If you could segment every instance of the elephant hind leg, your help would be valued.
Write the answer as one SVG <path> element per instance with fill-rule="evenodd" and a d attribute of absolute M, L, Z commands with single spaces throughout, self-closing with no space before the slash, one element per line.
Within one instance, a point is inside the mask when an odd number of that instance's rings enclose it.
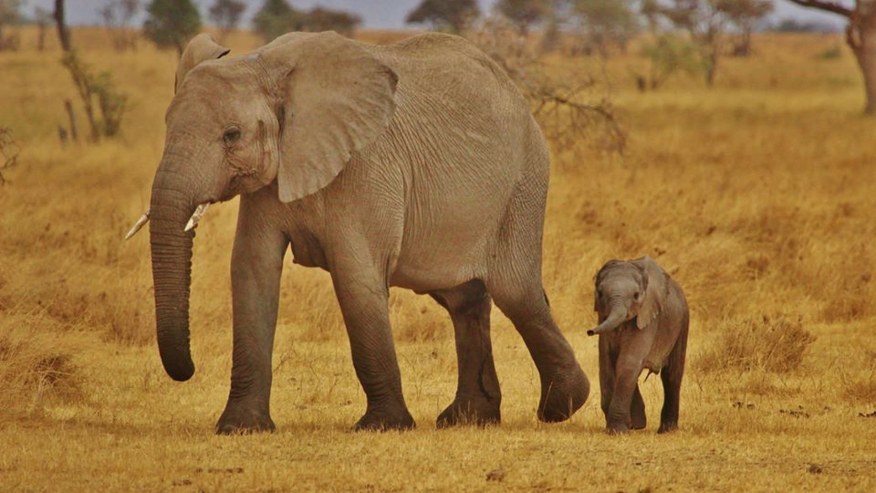
<path fill-rule="evenodd" d="M 667 360 L 666 366 L 661 370 L 661 378 L 664 390 L 664 401 L 661 416 L 661 423 L 657 433 L 666 433 L 677 429 L 679 414 L 680 392 L 685 363 L 688 332 L 688 322 L 685 318 L 684 325 L 677 341 Z"/>
<path fill-rule="evenodd" d="M 589 381 L 577 362 L 572 348 L 560 331 L 552 317 L 540 281 L 540 275 L 527 276 L 529 285 L 519 280 L 493 278 L 488 286 L 490 292 L 496 304 L 513 323 L 523 339 L 538 369 L 541 383 L 541 394 L 537 412 L 538 419 L 545 422 L 559 422 L 570 418 L 585 402 L 589 394 Z"/>
<path fill-rule="evenodd" d="M 636 430 L 645 429 L 647 422 L 644 401 L 639 388 L 638 383 L 634 390 L 631 405 L 631 413 L 630 411 L 631 421 L 630 428 Z"/>
<path fill-rule="evenodd" d="M 429 293 L 436 301 L 448 310 L 454 326 L 458 364 L 458 385 L 455 399 L 438 417 L 437 424 L 439 428 L 461 424 L 483 425 L 500 422 L 501 393 L 493 359 L 490 335 L 490 320 L 491 300 L 482 281 L 474 280 L 451 289 Z"/>

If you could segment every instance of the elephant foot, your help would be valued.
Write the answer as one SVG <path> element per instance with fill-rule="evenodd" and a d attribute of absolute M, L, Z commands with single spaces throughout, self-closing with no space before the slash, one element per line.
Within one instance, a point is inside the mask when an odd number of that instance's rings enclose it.
<path fill-rule="evenodd" d="M 634 415 L 631 417 L 630 429 L 635 430 L 641 430 L 646 428 L 647 422 L 646 417 L 643 415 L 640 416 Z"/>
<path fill-rule="evenodd" d="M 676 431 L 678 427 L 677 422 L 662 422 L 657 432 L 658 434 L 662 434 L 671 432 Z"/>
<path fill-rule="evenodd" d="M 618 435 L 627 434 L 630 430 L 626 423 L 609 423 L 606 428 L 606 432 L 610 435 Z"/>
<path fill-rule="evenodd" d="M 245 434 L 268 432 L 274 432 L 276 428 L 269 414 L 266 412 L 253 411 L 240 408 L 226 408 L 219 420 L 216 426 L 216 433 L 220 435 Z"/>
<path fill-rule="evenodd" d="M 406 409 L 393 412 L 368 410 L 359 420 L 354 426 L 353 431 L 376 431 L 409 430 L 415 428 L 415 421 Z"/>
<path fill-rule="evenodd" d="M 589 381 L 582 369 L 576 365 L 573 370 L 565 374 L 557 375 L 549 380 L 549 384 L 542 384 L 542 393 L 537 414 L 539 420 L 545 422 L 559 422 L 569 419 L 586 401 L 589 395 Z"/>
<path fill-rule="evenodd" d="M 453 426 L 464 425 L 486 426 L 492 424 L 497 424 L 501 421 L 500 410 L 500 401 L 495 399 L 491 400 L 481 396 L 474 398 L 457 398 L 438 416 L 436 425 L 439 429 Z"/>

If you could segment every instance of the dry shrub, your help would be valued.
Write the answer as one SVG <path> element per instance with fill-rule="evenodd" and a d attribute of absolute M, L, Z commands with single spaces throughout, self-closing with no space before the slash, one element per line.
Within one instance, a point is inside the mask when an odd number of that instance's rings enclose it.
<path fill-rule="evenodd" d="M 876 403 L 876 373 L 871 373 L 870 377 L 851 381 L 847 381 L 843 383 L 843 397 L 848 400 L 854 402 L 870 404 Z"/>
<path fill-rule="evenodd" d="M 696 365 L 702 372 L 716 372 L 724 370 L 745 371 L 760 370 L 778 373 L 790 372 L 799 368 L 808 347 L 815 341 L 816 337 L 802 326 L 800 321 L 790 320 L 781 316 L 772 318 L 764 315 L 760 320 L 752 319 L 722 321 L 718 338 L 697 360 Z"/>
<path fill-rule="evenodd" d="M 853 367 L 866 368 L 853 375 L 848 372 L 845 368 L 841 368 L 839 373 L 841 379 L 842 395 L 848 401 L 865 404 L 876 404 L 876 350 L 864 350 L 864 365 L 847 365 Z M 849 362 L 854 361 L 854 357 L 848 358 Z"/>
<path fill-rule="evenodd" d="M 0 386 L 3 390 L 4 406 L 11 411 L 31 411 L 40 407 L 47 402 L 73 400 L 81 395 L 77 369 L 72 360 L 75 350 L 67 338 L 57 338 L 57 330 L 61 328 L 59 323 L 44 315 L 24 314 L 4 315 L 0 324 Z"/>

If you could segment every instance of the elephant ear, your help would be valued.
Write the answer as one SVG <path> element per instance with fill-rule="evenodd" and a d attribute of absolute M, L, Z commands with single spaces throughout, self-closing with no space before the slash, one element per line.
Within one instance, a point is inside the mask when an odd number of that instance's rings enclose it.
<path fill-rule="evenodd" d="M 215 42 L 209 34 L 205 33 L 201 33 L 193 38 L 187 45 L 180 58 L 177 69 L 175 83 L 175 93 L 178 92 L 188 72 L 203 61 L 217 59 L 221 58 L 229 53 L 230 49 L 224 47 Z"/>
<path fill-rule="evenodd" d="M 645 284 L 644 294 L 637 313 L 637 328 L 643 329 L 653 322 L 661 312 L 666 299 L 666 295 L 668 287 L 668 276 L 652 258 L 646 256 L 631 262 L 643 272 L 643 284 Z"/>
<path fill-rule="evenodd" d="M 278 116 L 280 123 L 278 182 L 280 201 L 290 202 L 307 196 L 325 187 L 339 174 L 355 152 L 359 151 L 377 139 L 390 122 L 395 110 L 394 95 L 398 80 L 396 74 L 361 45 L 333 32 L 297 36 L 269 45 L 263 53 L 262 62 L 268 71 L 279 75 Z"/>

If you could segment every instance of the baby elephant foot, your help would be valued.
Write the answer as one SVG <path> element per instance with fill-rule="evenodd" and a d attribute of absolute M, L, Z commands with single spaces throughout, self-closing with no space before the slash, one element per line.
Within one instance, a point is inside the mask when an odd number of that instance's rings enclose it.
<path fill-rule="evenodd" d="M 267 411 L 256 411 L 240 407 L 226 408 L 219 420 L 216 426 L 216 433 L 220 435 L 243 434 L 247 434 L 265 432 L 274 432 L 276 428 L 275 425 Z"/>
<path fill-rule="evenodd" d="M 659 434 L 667 433 L 675 431 L 678 429 L 677 422 L 662 422 L 657 432 Z"/>
<path fill-rule="evenodd" d="M 415 423 L 412 417 L 406 409 L 394 410 L 373 410 L 369 409 L 359 420 L 354 426 L 354 431 L 379 431 L 402 430 L 407 430 L 415 428 Z"/>
<path fill-rule="evenodd" d="M 441 413 L 437 419 L 437 427 L 440 429 L 460 425 L 469 425 L 484 426 L 492 424 L 496 424 L 501 421 L 500 410 L 500 401 L 497 399 L 489 399 L 483 396 L 469 398 L 464 398 L 458 397 Z"/>
<path fill-rule="evenodd" d="M 544 422 L 559 422 L 569 419 L 586 401 L 589 395 L 589 381 L 581 368 L 576 366 L 566 374 L 558 374 L 547 383 L 542 382 L 542 393 L 537 414 L 538 419 Z"/>

